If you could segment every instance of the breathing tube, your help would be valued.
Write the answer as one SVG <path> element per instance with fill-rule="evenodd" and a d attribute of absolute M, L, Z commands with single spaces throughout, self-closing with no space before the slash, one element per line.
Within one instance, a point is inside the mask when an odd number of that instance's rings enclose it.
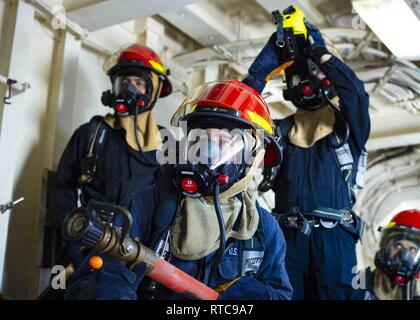
<path fill-rule="evenodd" d="M 214 204 L 215 209 L 219 227 L 220 241 L 219 247 L 216 258 L 215 259 L 213 263 L 213 268 L 215 272 L 216 269 L 219 265 L 221 261 L 225 251 L 226 241 L 226 235 L 225 224 L 221 208 L 220 201 L 220 186 L 219 182 L 216 181 L 214 188 L 213 194 Z"/>
<path fill-rule="evenodd" d="M 339 143 L 335 144 L 334 143 L 334 148 L 339 148 L 341 147 L 348 142 L 350 135 L 350 128 L 346 120 L 336 105 L 335 106 L 329 98 L 327 92 L 324 88 L 322 91 L 321 89 L 324 98 L 333 109 L 338 116 L 342 122 L 344 124 L 345 128 L 344 138 Z"/>

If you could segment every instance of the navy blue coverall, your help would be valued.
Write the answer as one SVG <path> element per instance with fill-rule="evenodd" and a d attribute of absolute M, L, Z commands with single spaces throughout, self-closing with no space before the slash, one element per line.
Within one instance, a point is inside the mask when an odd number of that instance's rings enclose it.
<path fill-rule="evenodd" d="M 286 267 L 294 291 L 293 299 L 363 299 L 364 292 L 352 288 L 352 279 L 356 274 L 352 272 L 357 263 L 354 247 L 359 237 L 338 226 L 332 229 L 314 228 L 308 237 L 297 229 L 283 229 L 287 244 Z M 275 213 L 288 213 L 292 207 L 299 207 L 301 212 L 309 212 L 318 208 L 348 209 L 352 207 L 348 189 L 329 143 L 329 136 L 317 141 L 311 148 L 303 148 L 293 145 L 287 139 L 284 154 L 284 158 L 273 189 L 275 193 Z M 350 129 L 349 145 L 355 164 L 357 164 L 370 132 L 369 97 L 364 88 L 364 84 L 347 65 L 333 55 L 328 61 L 319 66 L 322 71 L 334 86 L 339 97 L 341 112 Z M 265 85 L 263 76 L 275 67 L 282 64 L 282 53 L 275 43 L 274 33 L 251 67 L 249 76 L 243 81 L 261 93 Z M 319 40 L 321 36 L 318 31 L 311 33 Z M 276 125 L 280 124 L 282 120 L 275 120 Z M 351 179 L 355 179 L 355 169 Z"/>
<path fill-rule="evenodd" d="M 173 226 L 180 198 L 167 176 L 157 167 L 146 166 L 138 153 L 130 148 L 125 141 L 124 131 L 108 128 L 107 140 L 99 156 L 98 171 L 92 183 L 83 189 L 83 206 L 91 199 L 121 205 L 128 209 L 133 217 L 132 237 L 137 237 L 146 245 L 156 250 Z M 215 255 L 213 254 L 198 261 L 185 261 L 172 257 L 171 263 L 213 288 L 217 286 L 241 277 L 239 281 L 235 282 L 223 296 L 224 299 L 291 299 L 292 289 L 284 266 L 285 248 L 284 237 L 277 223 L 269 213 L 259 207 L 260 221 L 258 231 L 250 241 L 233 241 L 223 258 L 216 274 L 210 272 Z M 72 277 L 65 293 L 65 299 L 133 299 L 145 297 L 142 291 L 145 274 L 144 264 L 137 265 L 131 272 L 120 262 L 103 255 L 104 265 L 100 270 L 92 272 L 88 261 L 93 252 L 86 256 L 81 255 L 79 246 L 68 243 L 66 252 L 77 267 L 76 274 Z M 90 129 L 87 124 L 80 127 L 74 134 L 64 152 L 57 173 L 57 185 L 54 191 L 53 203 L 57 216 L 57 224 L 61 223 L 67 213 L 76 207 L 80 158 L 85 157 Z M 154 299 L 177 299 L 182 298 L 165 288 L 158 286 L 156 291 L 152 294 Z M 248 265 L 246 260 L 250 252 L 259 257 L 258 251 L 264 252 L 263 258 L 258 261 L 258 272 L 244 274 L 249 268 L 254 269 L 255 265 Z"/>
<path fill-rule="evenodd" d="M 296 229 L 283 229 L 287 244 L 286 266 L 294 291 L 293 299 L 362 299 L 364 294 L 361 290 L 354 290 L 351 285 L 353 277 L 357 275 L 354 268 L 357 264 L 355 249 L 355 245 L 358 240 L 357 236 L 343 229 L 340 225 L 332 229 L 314 228 L 310 236 L 305 235 Z M 292 207 L 299 207 L 302 212 L 308 212 L 320 207 L 338 209 L 351 209 L 351 205 L 347 186 L 341 173 L 328 142 L 327 136 L 308 148 L 301 148 L 288 143 L 284 153 L 284 158 L 275 187 L 275 212 L 282 213 L 288 212 Z M 333 55 L 330 60 L 320 66 L 323 72 L 332 83 L 339 96 L 341 112 L 350 127 L 349 145 L 356 165 L 363 150 L 370 131 L 370 120 L 368 111 L 369 99 L 362 82 L 349 67 Z"/>

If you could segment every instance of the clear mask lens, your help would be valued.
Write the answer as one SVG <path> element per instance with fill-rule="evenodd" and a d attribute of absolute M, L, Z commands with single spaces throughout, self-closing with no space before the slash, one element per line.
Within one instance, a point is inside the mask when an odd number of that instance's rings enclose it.
<path fill-rule="evenodd" d="M 208 166 L 212 171 L 223 165 L 230 164 L 240 164 L 244 161 L 243 156 L 247 144 L 246 137 L 238 130 L 230 131 L 226 129 L 219 129 L 212 128 L 208 129 L 193 129 L 188 132 L 186 147 L 184 154 L 184 158 L 191 164 L 202 164 Z"/>
<path fill-rule="evenodd" d="M 117 76 L 114 82 L 113 91 L 116 96 L 123 94 L 128 90 L 131 92 L 136 94 L 149 95 L 151 90 L 150 85 L 150 80 L 143 77 L 135 76 Z"/>
<path fill-rule="evenodd" d="M 404 256 L 410 256 L 413 260 L 416 264 L 419 260 L 419 249 L 418 245 L 414 242 L 401 237 L 395 237 L 388 242 L 386 249 L 391 259 L 403 253 Z"/>

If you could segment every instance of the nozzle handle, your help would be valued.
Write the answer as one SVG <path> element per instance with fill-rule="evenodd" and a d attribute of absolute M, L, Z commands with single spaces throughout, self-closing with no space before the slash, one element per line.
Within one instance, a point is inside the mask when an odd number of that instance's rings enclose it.
<path fill-rule="evenodd" d="M 85 246 L 92 247 L 97 245 L 101 239 L 105 231 L 106 226 L 96 215 L 94 211 L 83 208 L 77 208 L 67 215 L 65 219 L 62 224 L 61 232 L 63 237 L 65 240 L 78 243 L 80 245 Z"/>

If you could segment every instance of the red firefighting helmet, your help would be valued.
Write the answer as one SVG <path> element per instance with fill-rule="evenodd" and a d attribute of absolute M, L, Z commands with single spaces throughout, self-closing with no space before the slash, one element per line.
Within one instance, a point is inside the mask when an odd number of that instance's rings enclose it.
<path fill-rule="evenodd" d="M 113 54 L 104 64 L 104 70 L 110 77 L 112 82 L 117 74 L 123 69 L 131 67 L 148 69 L 158 74 L 162 82 L 162 89 L 159 97 L 167 97 L 172 91 L 172 86 L 168 78 L 169 70 L 166 70 L 158 55 L 151 49 L 147 47 L 136 44 L 133 44 L 128 47 L 121 50 Z"/>
<path fill-rule="evenodd" d="M 280 157 L 276 154 L 280 151 L 272 147 L 273 145 L 278 146 L 274 138 L 275 125 L 272 120 L 268 106 L 264 100 L 257 91 L 237 80 L 229 80 L 229 81 L 206 83 L 196 89 L 189 95 L 186 98 L 173 116 L 171 122 L 172 126 L 179 126 L 180 121 L 187 121 L 201 119 L 212 121 L 209 119 L 226 119 L 238 123 L 241 127 L 250 128 L 257 130 L 263 130 L 266 142 L 266 154 L 264 164 L 268 166 L 273 166 L 278 164 Z"/>

